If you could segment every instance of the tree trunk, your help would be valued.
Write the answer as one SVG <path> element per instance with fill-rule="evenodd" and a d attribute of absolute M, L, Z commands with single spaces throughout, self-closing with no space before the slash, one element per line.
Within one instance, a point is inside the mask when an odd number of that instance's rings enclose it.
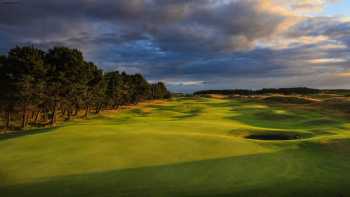
<path fill-rule="evenodd" d="M 98 114 L 99 112 L 100 104 L 97 104 L 96 107 L 95 113 Z"/>
<path fill-rule="evenodd" d="M 89 117 L 88 116 L 89 110 L 89 105 L 87 105 L 85 109 L 84 119 L 85 118 Z"/>
<path fill-rule="evenodd" d="M 113 107 L 114 110 L 118 110 L 119 108 L 119 104 L 114 104 Z"/>
<path fill-rule="evenodd" d="M 26 124 L 27 120 L 26 122 L 27 115 L 27 111 L 26 106 L 25 104 L 23 108 L 22 121 L 21 128 L 25 128 L 26 126 Z"/>
<path fill-rule="evenodd" d="M 79 108 L 77 107 L 76 106 L 74 114 L 73 115 L 73 116 L 77 116 L 79 112 Z"/>
<path fill-rule="evenodd" d="M 27 112 L 26 114 L 25 123 L 25 127 L 27 127 L 30 121 L 30 112 Z"/>
<path fill-rule="evenodd" d="M 67 111 L 67 120 L 68 122 L 71 118 L 71 110 L 69 108 Z"/>
<path fill-rule="evenodd" d="M 42 118 L 45 123 L 45 125 L 48 121 L 48 112 L 46 109 L 44 113 L 42 116 Z"/>
<path fill-rule="evenodd" d="M 9 111 L 7 111 L 6 116 L 6 129 L 10 129 L 11 119 L 11 112 Z"/>
<path fill-rule="evenodd" d="M 56 115 L 57 111 L 57 107 L 56 104 L 54 106 L 52 115 L 51 120 L 51 127 L 56 127 L 56 119 L 57 113 Z"/>
<path fill-rule="evenodd" d="M 96 114 L 99 114 L 101 112 L 103 105 L 104 104 L 98 104 L 96 107 Z"/>
<path fill-rule="evenodd" d="M 35 116 L 34 120 L 34 124 L 37 124 L 38 123 L 38 119 L 40 115 L 40 113 L 42 112 L 38 111 Z"/>

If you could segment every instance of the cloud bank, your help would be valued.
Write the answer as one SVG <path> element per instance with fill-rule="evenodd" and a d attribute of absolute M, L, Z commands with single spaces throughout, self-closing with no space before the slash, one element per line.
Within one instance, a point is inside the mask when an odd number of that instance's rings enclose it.
<path fill-rule="evenodd" d="M 107 70 L 124 70 L 128 72 L 142 72 L 150 81 L 163 80 L 175 91 L 191 91 L 204 88 L 252 88 L 293 86 L 304 85 L 323 88 L 347 88 L 349 68 L 350 21 L 343 18 L 322 16 L 318 13 L 328 4 L 338 3 L 334 0 L 168 0 L 25 0 L 10 4 L 0 3 L 0 52 L 5 53 L 11 46 L 32 44 L 39 47 L 46 48 L 56 45 L 62 45 L 81 49 L 89 59 L 98 63 Z"/>

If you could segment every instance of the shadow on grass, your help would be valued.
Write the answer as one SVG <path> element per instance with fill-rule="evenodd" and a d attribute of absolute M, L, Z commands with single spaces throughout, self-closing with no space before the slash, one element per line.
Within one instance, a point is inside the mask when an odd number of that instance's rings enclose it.
<path fill-rule="evenodd" d="M 268 109 L 237 109 L 233 112 L 237 112 L 235 116 L 226 117 L 229 119 L 253 126 L 260 127 L 268 128 L 285 129 L 292 129 L 290 128 L 299 129 L 305 129 L 309 130 L 316 129 L 341 129 L 345 123 L 342 119 L 317 113 L 318 112 L 309 112 L 292 110 L 292 111 L 285 113 L 278 113 L 278 110 Z"/>
<path fill-rule="evenodd" d="M 182 112 L 184 115 L 175 116 L 176 119 L 186 119 L 195 117 L 200 115 L 203 111 L 203 109 L 201 108 L 194 108 L 186 112 Z"/>
<path fill-rule="evenodd" d="M 94 120 L 103 121 L 103 123 L 99 123 L 99 124 L 108 125 L 119 125 L 131 123 L 133 119 L 131 114 L 123 114 L 121 115 L 120 115 L 113 117 L 104 116 L 102 115 L 93 119 Z M 85 124 L 89 124 L 91 123 L 87 123 Z"/>
<path fill-rule="evenodd" d="M 152 107 L 156 111 L 167 111 L 179 113 L 183 114 L 181 115 L 177 115 L 173 117 L 177 119 L 184 119 L 191 118 L 195 117 L 199 115 L 203 112 L 203 107 L 195 106 L 193 106 L 189 104 L 183 104 L 181 105 L 165 105 L 167 106 L 161 105 L 152 105 L 148 107 Z"/>
<path fill-rule="evenodd" d="M 273 128 L 280 129 L 284 129 L 295 125 L 299 122 L 304 120 L 305 118 L 301 116 L 299 116 L 292 114 L 277 114 L 270 110 L 261 110 L 249 109 L 245 109 L 243 110 L 239 109 L 233 111 L 237 114 L 234 116 L 230 116 L 226 118 L 228 119 L 238 121 L 245 124 L 257 127 Z"/>
<path fill-rule="evenodd" d="M 131 109 L 133 110 L 128 111 L 134 115 L 138 116 L 139 117 L 145 117 L 151 115 L 152 113 L 151 111 L 147 112 L 141 109 Z"/>
<path fill-rule="evenodd" d="M 211 107 L 217 107 L 219 108 L 224 107 L 241 107 L 243 103 L 244 104 L 255 104 L 258 102 L 248 100 L 234 99 L 223 99 L 222 102 L 206 102 L 205 104 Z"/>
<path fill-rule="evenodd" d="M 211 197 L 218 196 L 311 196 L 335 196 L 339 195 L 350 196 L 350 188 L 345 186 L 350 180 L 350 176 L 345 176 L 350 169 L 350 158 L 342 154 L 333 154 L 333 150 L 320 150 L 319 145 L 305 145 L 304 149 L 282 151 L 273 153 L 240 156 L 183 163 L 177 164 L 111 171 L 51 178 L 32 183 L 0 187 L 1 197 L 33 197 L 42 196 L 59 197 L 63 196 L 68 197 L 112 197 L 116 196 L 135 197 L 156 197 L 166 196 L 170 197 L 199 196 Z"/>
<path fill-rule="evenodd" d="M 41 128 L 26 130 L 21 130 L 8 133 L 0 134 L 0 141 L 5 140 L 12 139 L 14 138 L 26 136 L 40 134 L 44 133 L 51 132 L 60 127 L 63 127 L 61 126 L 53 128 Z"/>
<path fill-rule="evenodd" d="M 278 114 L 271 111 L 264 111 L 260 112 L 257 112 L 253 115 L 262 120 L 269 121 L 291 121 L 296 120 L 304 118 L 302 117 L 297 115 L 291 114 Z"/>
<path fill-rule="evenodd" d="M 303 125 L 308 126 L 334 126 L 332 127 L 339 125 L 343 124 L 341 123 L 343 122 L 338 122 L 340 121 L 324 118 L 319 119 L 309 120 L 302 123 Z"/>
<path fill-rule="evenodd" d="M 163 111 L 171 111 L 178 112 L 178 106 L 172 105 L 150 105 L 146 107 L 150 107 L 156 110 Z"/>
<path fill-rule="evenodd" d="M 184 97 L 176 98 L 176 101 L 180 101 L 181 102 L 185 101 L 198 102 L 203 102 L 208 101 L 208 98 L 206 98 L 198 96 L 192 96 L 190 97 Z"/>

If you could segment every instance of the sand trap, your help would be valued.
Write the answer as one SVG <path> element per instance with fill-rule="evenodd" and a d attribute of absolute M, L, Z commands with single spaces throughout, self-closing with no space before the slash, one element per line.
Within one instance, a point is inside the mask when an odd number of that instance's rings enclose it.
<path fill-rule="evenodd" d="M 253 134 L 245 136 L 245 138 L 249 139 L 260 140 L 265 140 L 269 141 L 276 140 L 295 140 L 305 138 L 305 136 L 300 136 L 302 135 L 287 133 L 289 134 L 278 133 L 272 134 L 274 133 L 264 133 L 262 134 Z"/>

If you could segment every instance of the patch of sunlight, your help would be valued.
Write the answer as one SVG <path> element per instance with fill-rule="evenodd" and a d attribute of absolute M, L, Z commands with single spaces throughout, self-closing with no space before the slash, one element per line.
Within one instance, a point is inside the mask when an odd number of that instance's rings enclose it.
<path fill-rule="evenodd" d="M 274 110 L 272 111 L 276 114 L 288 114 L 288 112 L 284 110 Z"/>
<path fill-rule="evenodd" d="M 266 105 L 256 104 L 250 104 L 248 105 L 242 105 L 241 108 L 246 109 L 266 109 L 270 107 Z"/>
<path fill-rule="evenodd" d="M 345 123 L 344 125 L 343 123 L 343 128 L 348 129 L 350 129 L 350 123 Z"/>
<path fill-rule="evenodd" d="M 208 95 L 210 98 L 217 99 L 223 99 L 228 98 L 228 96 L 216 94 L 210 94 Z"/>

